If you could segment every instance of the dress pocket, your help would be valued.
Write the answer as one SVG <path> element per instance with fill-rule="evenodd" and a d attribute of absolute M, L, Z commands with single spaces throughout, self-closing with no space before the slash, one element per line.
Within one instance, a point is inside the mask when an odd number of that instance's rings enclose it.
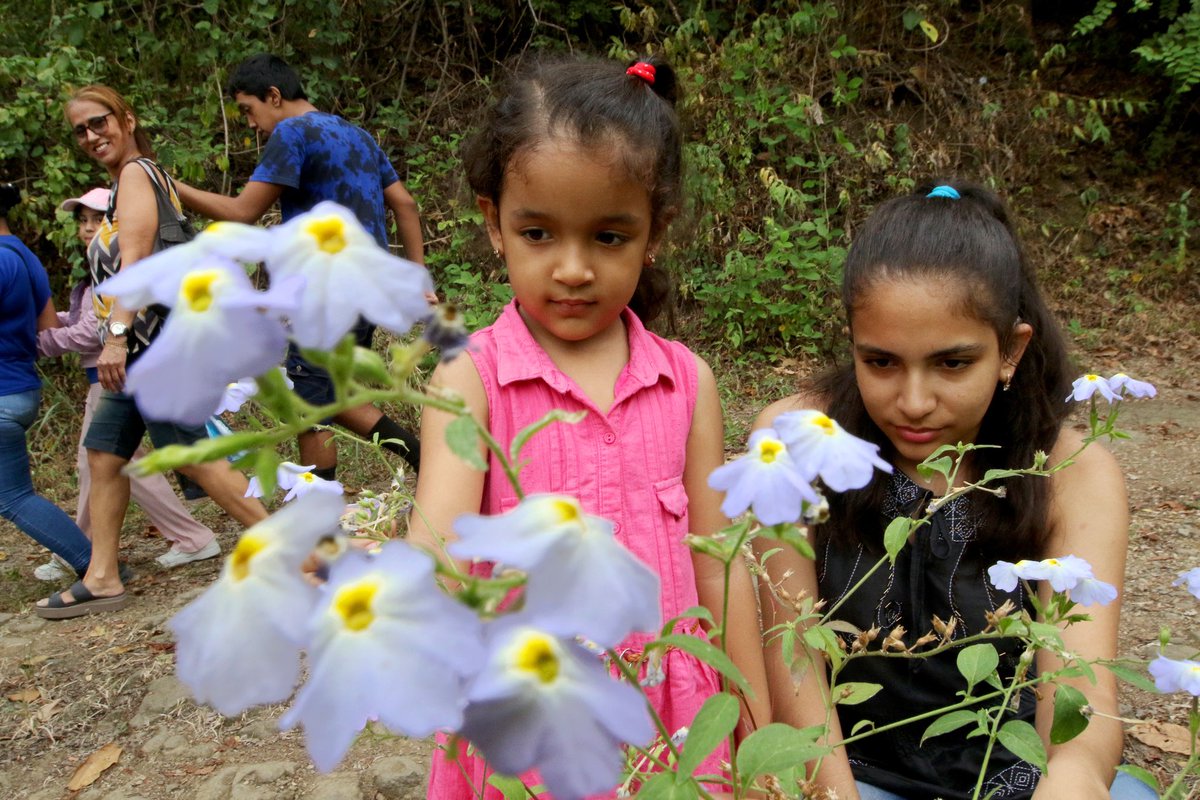
<path fill-rule="evenodd" d="M 653 486 L 654 490 L 659 502 L 665 510 L 677 520 L 686 517 L 688 509 L 688 498 L 682 480 L 682 476 L 678 476 L 657 482 Z"/>

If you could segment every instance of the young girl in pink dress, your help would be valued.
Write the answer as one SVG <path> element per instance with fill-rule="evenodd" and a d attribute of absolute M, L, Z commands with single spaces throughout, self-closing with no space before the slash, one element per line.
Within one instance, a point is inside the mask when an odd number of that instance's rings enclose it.
<path fill-rule="evenodd" d="M 515 298 L 493 325 L 474 334 L 468 352 L 438 367 L 431 383 L 462 396 L 477 418 L 506 450 L 517 432 L 554 409 L 587 413 L 578 424 L 555 423 L 535 435 L 522 452 L 521 484 L 525 492 L 555 492 L 577 497 L 587 512 L 614 521 L 617 539 L 659 574 L 664 621 L 702 603 L 720 619 L 723 566 L 688 549 L 685 534 L 711 534 L 728 524 L 720 511 L 721 497 L 705 483 L 710 472 L 723 462 L 723 426 L 715 379 L 708 365 L 682 345 L 649 333 L 642 324 L 662 309 L 669 294 L 655 261 L 666 227 L 679 208 L 681 139 L 674 108 L 675 80 L 672 68 L 656 59 L 626 67 L 612 62 L 571 59 L 540 62 L 516 75 L 464 152 L 464 161 L 497 256 L 505 261 Z M 422 421 L 422 456 L 411 539 L 439 553 L 455 518 L 464 512 L 503 513 L 519 499 L 493 457 L 485 474 L 466 464 L 445 445 L 449 414 L 427 408 Z M 738 568 L 731 585 L 726 647 L 757 692 L 743 704 L 743 731 L 769 721 L 760 632 L 749 574 Z M 670 733 L 687 727 L 706 698 L 720 690 L 716 672 L 682 651 L 670 649 L 662 660 L 664 679 L 646 691 Z M 463 748 L 456 760 L 440 748 L 434 754 L 428 797 L 442 800 L 502 797 L 488 782 L 489 765 Z M 642 636 L 625 641 L 617 650 L 645 676 Z M 719 774 L 729 752 L 722 748 L 701 765 L 698 774 Z"/>

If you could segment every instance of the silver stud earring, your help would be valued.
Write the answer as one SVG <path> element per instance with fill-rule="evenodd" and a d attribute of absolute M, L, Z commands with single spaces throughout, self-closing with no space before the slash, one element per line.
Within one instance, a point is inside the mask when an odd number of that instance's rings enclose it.
<path fill-rule="evenodd" d="M 656 262 L 656 256 L 654 253 L 650 253 L 646 256 L 648 265 L 653 266 Z"/>
<path fill-rule="evenodd" d="M 1013 377 L 1013 374 L 1008 374 L 1005 378 L 1002 391 L 1007 392 L 1010 390 Z"/>

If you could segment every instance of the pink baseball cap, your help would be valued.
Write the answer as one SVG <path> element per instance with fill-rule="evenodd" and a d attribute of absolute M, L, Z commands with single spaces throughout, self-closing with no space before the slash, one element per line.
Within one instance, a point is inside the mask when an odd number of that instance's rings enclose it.
<path fill-rule="evenodd" d="M 98 187 L 90 190 L 80 197 L 66 200 L 59 207 L 65 211 L 73 211 L 80 206 L 83 206 L 96 211 L 106 211 L 109 205 L 110 189 Z"/>

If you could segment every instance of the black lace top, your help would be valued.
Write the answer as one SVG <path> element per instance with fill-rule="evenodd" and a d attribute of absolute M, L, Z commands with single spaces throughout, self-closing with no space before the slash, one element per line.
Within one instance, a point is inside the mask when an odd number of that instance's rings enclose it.
<path fill-rule="evenodd" d="M 955 622 L 955 640 L 986 628 L 985 612 L 994 611 L 1006 601 L 1029 607 L 1021 585 L 1011 594 L 992 587 L 985 572 L 992 562 L 985 562 L 975 543 L 978 517 L 972 512 L 970 496 L 959 497 L 936 511 L 929 525 L 921 526 L 891 569 L 885 564 L 839 608 L 834 616 L 864 630 L 877 625 L 883 630 L 870 649 L 877 649 L 889 631 L 899 624 L 907 631 L 903 639 L 908 647 L 932 628 L 932 616 Z M 866 738 L 847 747 L 855 778 L 913 799 L 971 797 L 986 747 L 985 736 L 967 738 L 968 727 L 919 743 L 933 717 Z M 863 719 L 880 726 L 958 702 L 957 692 L 967 687 L 956 666 L 957 649 L 929 659 L 863 658 L 848 665 L 839 676 L 839 683 L 861 681 L 881 684 L 883 689 L 864 704 L 838 707 L 843 734 L 848 736 Z M 860 545 L 841 547 L 829 540 L 816 556 L 821 596 L 831 605 L 839 600 L 881 557 Z M 1041 773 L 1034 766 L 1017 758 L 997 742 L 989 760 L 982 796 L 1001 798 L 1029 798 Z M 897 517 L 919 515 L 933 496 L 897 469 L 880 520 L 883 527 Z M 1000 679 L 1010 680 L 1022 649 L 1019 640 L 1000 640 Z M 1033 723 L 1036 702 L 1031 690 L 1024 691 L 1015 717 Z M 976 689 L 976 695 L 990 689 L 984 686 Z"/>

